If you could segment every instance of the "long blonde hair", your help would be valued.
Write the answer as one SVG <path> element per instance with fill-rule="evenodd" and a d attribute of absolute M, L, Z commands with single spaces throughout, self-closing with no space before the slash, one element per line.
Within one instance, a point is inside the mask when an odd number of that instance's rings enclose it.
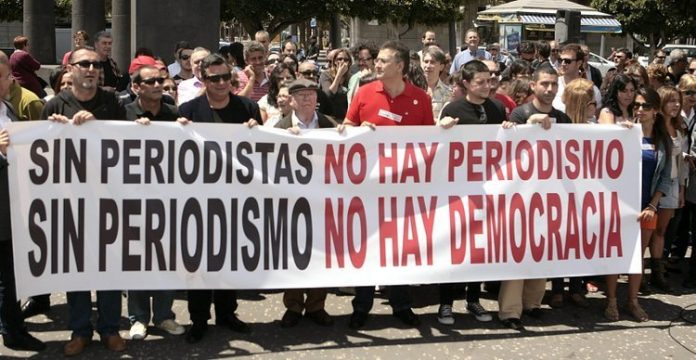
<path fill-rule="evenodd" d="M 683 102 L 681 92 L 672 86 L 663 86 L 656 90 L 660 97 L 660 106 L 658 110 L 661 114 L 662 113 L 666 121 L 676 130 L 682 133 L 682 134 L 686 132 L 682 119 L 680 112 L 673 118 L 668 118 L 668 114 L 665 114 L 664 109 L 667 103 L 674 98 L 679 101 L 680 109 L 681 109 Z"/>
<path fill-rule="evenodd" d="M 594 87 L 593 82 L 585 78 L 579 78 L 567 83 L 562 96 L 562 100 L 566 108 L 566 113 L 570 118 L 572 122 L 578 124 L 586 123 L 588 118 L 588 106 L 594 101 Z"/>

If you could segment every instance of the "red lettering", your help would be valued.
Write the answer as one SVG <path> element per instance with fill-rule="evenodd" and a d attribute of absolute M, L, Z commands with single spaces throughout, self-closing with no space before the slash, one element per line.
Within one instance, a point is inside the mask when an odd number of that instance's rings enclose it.
<path fill-rule="evenodd" d="M 533 260 L 536 262 L 540 262 L 542 260 L 544 251 L 544 245 L 545 239 L 542 234 L 537 242 L 536 240 L 535 231 L 535 213 L 538 213 L 540 218 L 544 214 L 543 201 L 539 193 L 534 193 L 531 198 L 530 202 L 529 231 L 530 248 Z"/>
<path fill-rule="evenodd" d="M 365 179 L 367 172 L 366 157 L 366 153 L 365 149 L 363 145 L 358 143 L 354 143 L 350 148 L 348 154 L 348 162 L 352 165 L 347 167 L 348 172 L 348 176 L 352 184 L 358 184 L 362 183 Z M 359 163 L 359 169 L 357 173 L 354 169 L 354 167 L 356 156 Z"/>
<path fill-rule="evenodd" d="M 468 198 L 469 206 L 468 210 L 469 216 L 469 240 L 471 252 L 471 264 L 480 264 L 485 262 L 485 248 L 477 247 L 475 240 L 477 235 L 483 235 L 483 220 L 475 220 L 475 211 L 483 208 L 483 197 L 480 195 L 473 195 Z"/>
<path fill-rule="evenodd" d="M 413 144 L 411 143 L 406 143 L 404 151 L 403 168 L 402 166 L 401 174 L 400 183 L 404 183 L 407 181 L 407 177 L 412 177 L 414 183 L 420 182 L 417 160 Z"/>
<path fill-rule="evenodd" d="M 419 146 L 422 155 L 424 159 L 424 163 L 426 167 L 425 182 L 431 182 L 432 176 L 432 166 L 439 144 L 440 143 L 434 142 L 430 147 L 430 152 L 424 143 L 420 143 Z"/>
<path fill-rule="evenodd" d="M 486 150 L 485 154 L 486 158 L 486 180 L 488 181 L 492 180 L 494 172 L 496 175 L 498 180 L 504 180 L 505 178 L 503 174 L 500 165 L 501 160 L 502 162 L 502 144 L 499 142 L 492 141 L 486 143 Z"/>
<path fill-rule="evenodd" d="M 597 209 L 593 195 L 589 192 L 586 192 L 583 198 L 582 205 L 582 215 L 581 219 L 583 251 L 586 258 L 590 259 L 593 258 L 598 239 L 595 233 L 592 233 L 591 239 L 588 235 L 587 225 L 588 225 L 588 213 L 590 210 L 593 215 L 597 213 Z"/>
<path fill-rule="evenodd" d="M 325 264 L 326 268 L 332 268 L 331 257 L 331 249 L 333 244 L 336 254 L 336 259 L 339 268 L 344 268 L 343 229 L 343 223 L 342 219 L 343 213 L 343 198 L 338 198 L 338 208 L 337 210 L 339 219 L 336 219 L 334 213 L 331 199 L 327 198 L 325 200 Z"/>
<path fill-rule="evenodd" d="M 448 201 L 449 205 L 450 231 L 450 243 L 451 263 L 455 265 L 463 263 L 466 253 L 466 241 L 463 241 L 466 233 L 466 222 L 462 199 L 456 196 L 450 196 Z M 458 218 L 461 233 L 460 242 L 457 238 L 457 220 Z"/>
<path fill-rule="evenodd" d="M 612 179 L 616 179 L 621 175 L 623 168 L 624 157 L 624 153 L 622 145 L 620 141 L 614 138 L 608 145 L 606 159 L 607 171 L 607 175 Z M 614 158 L 616 161 L 615 167 L 612 167 Z"/>
<path fill-rule="evenodd" d="M 530 143 L 525 140 L 521 140 L 516 148 L 515 159 L 515 163 L 520 179 L 525 180 L 530 180 L 534 172 L 534 160 L 533 151 Z M 523 163 L 522 159 L 523 153 L 526 153 L 526 158 L 528 162 L 528 168 L 526 169 L 523 168 Z"/>
<path fill-rule="evenodd" d="M 455 168 L 461 166 L 464 162 L 464 148 L 463 143 L 459 142 L 451 142 L 449 145 L 449 150 L 448 173 L 448 182 L 455 182 Z"/>
<path fill-rule="evenodd" d="M 560 259 L 565 259 L 562 255 L 563 243 L 560 232 L 561 225 L 563 217 L 561 211 L 561 200 L 559 195 L 555 193 L 549 193 L 547 196 L 547 225 L 548 247 L 548 252 L 547 256 L 548 260 L 553 260 L 554 244 L 556 247 L 557 257 Z"/>
<path fill-rule="evenodd" d="M 433 239 L 432 235 L 434 226 L 435 214 L 437 207 L 437 196 L 430 197 L 430 202 L 429 207 L 426 207 L 425 201 L 424 197 L 418 197 L 419 201 L 419 206 L 421 217 L 426 235 L 426 260 L 428 265 L 433 265 Z"/>
<path fill-rule="evenodd" d="M 467 151 L 467 156 L 468 160 L 467 167 L 467 181 L 483 181 L 483 174 L 479 171 L 475 170 L 474 167 L 482 164 L 482 158 L 479 153 L 482 148 L 483 143 L 479 141 L 470 141 Z"/>
<path fill-rule="evenodd" d="M 623 256 L 621 237 L 621 216 L 619 206 L 618 194 L 615 192 L 611 193 L 610 207 L 609 230 L 607 237 L 606 256 L 611 258 L 612 248 L 616 248 L 618 258 Z"/>
<path fill-rule="evenodd" d="M 550 179 L 553 173 L 554 162 L 553 161 L 554 154 L 553 153 L 553 148 L 549 141 L 541 140 L 537 142 L 538 170 L 538 180 L 545 180 Z M 546 167 L 544 167 L 544 163 L 546 163 Z"/>
<path fill-rule="evenodd" d="M 325 179 L 324 177 L 325 184 L 331 184 L 331 173 L 332 171 L 336 179 L 336 184 L 343 184 L 343 158 L 345 145 L 340 143 L 339 148 L 339 153 L 336 157 L 333 144 L 327 144 L 325 152 Z"/>
<path fill-rule="evenodd" d="M 417 226 L 415 220 L 413 198 L 409 196 L 405 198 L 404 212 L 405 211 L 404 217 L 403 238 L 403 249 L 401 259 L 401 266 L 408 266 L 408 261 L 407 259 L 409 255 L 413 255 L 415 259 L 415 264 L 420 267 L 421 263 L 421 259 L 417 230 Z"/>
<path fill-rule="evenodd" d="M 569 253 L 571 249 L 575 251 L 575 258 L 580 260 L 580 244 L 578 226 L 577 213 L 575 195 L 574 193 L 569 193 L 568 202 L 568 206 L 566 228 L 566 245 L 563 259 L 568 259 L 570 255 Z"/>
<path fill-rule="evenodd" d="M 565 156 L 567 160 L 570 164 L 565 166 L 566 178 L 570 180 L 574 180 L 578 178 L 580 171 L 580 166 L 579 159 L 577 155 L 577 151 L 579 150 L 579 143 L 575 140 L 568 140 L 565 145 Z"/>
<path fill-rule="evenodd" d="M 398 165 L 397 163 L 398 159 L 397 148 L 396 144 L 391 144 L 391 150 L 389 155 L 385 154 L 385 147 L 383 143 L 380 143 L 378 147 L 379 151 L 379 183 L 386 183 L 387 169 L 391 169 L 391 173 L 392 183 L 397 183 L 397 169 Z"/>
<path fill-rule="evenodd" d="M 397 199 L 394 197 L 390 198 L 391 211 L 390 220 L 386 221 L 384 198 L 380 197 L 378 200 L 379 224 L 380 254 L 380 266 L 385 267 L 386 265 L 386 243 L 387 239 L 391 239 L 392 243 L 392 261 L 394 266 L 398 266 L 398 250 L 397 218 L 396 211 Z"/>
<path fill-rule="evenodd" d="M 487 238 L 488 240 L 488 263 L 493 263 L 493 253 L 495 256 L 495 262 L 497 263 L 501 262 L 501 255 L 502 257 L 502 262 L 507 262 L 507 248 L 505 245 L 507 241 L 505 202 L 506 198 L 504 194 L 498 195 L 498 201 L 497 210 L 494 201 L 494 195 L 486 195 Z"/>
<path fill-rule="evenodd" d="M 524 201 L 520 195 L 517 193 L 512 196 L 510 206 L 510 210 L 509 214 L 510 218 L 509 222 L 510 226 L 510 244 L 513 260 L 517 263 L 523 262 L 527 240 L 527 219 Z M 519 213 L 521 229 L 519 233 L 522 236 L 518 245 L 515 238 L 516 231 L 515 226 L 515 213 Z"/>
<path fill-rule="evenodd" d="M 367 224 L 363 201 L 358 197 L 353 197 L 351 200 L 348 211 L 347 239 L 349 255 L 352 265 L 356 268 L 361 268 L 363 265 L 365 260 L 367 247 Z M 360 221 L 360 248 L 356 250 L 353 233 L 353 227 L 356 215 Z"/>
<path fill-rule="evenodd" d="M 604 145 L 603 140 L 598 140 L 593 152 L 591 140 L 585 140 L 583 143 L 583 178 L 602 178 L 602 163 L 603 155 L 602 157 L 603 149 Z"/>

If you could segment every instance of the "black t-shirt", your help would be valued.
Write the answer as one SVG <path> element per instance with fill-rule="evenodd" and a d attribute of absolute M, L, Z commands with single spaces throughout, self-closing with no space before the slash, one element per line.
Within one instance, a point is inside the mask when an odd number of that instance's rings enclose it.
<path fill-rule="evenodd" d="M 525 124 L 530 116 L 537 114 L 548 114 L 550 118 L 555 118 L 557 123 L 572 123 L 571 119 L 564 113 L 554 108 L 552 108 L 551 112 L 547 113 L 542 112 L 535 108 L 531 102 L 526 104 L 519 106 L 513 110 L 510 116 L 510 120 L 519 124 Z"/>
<path fill-rule="evenodd" d="M 138 101 L 134 101 L 130 103 L 125 106 L 128 121 L 129 120 L 135 120 L 144 117 L 149 119 L 153 121 L 175 121 L 178 117 L 178 112 L 177 108 L 173 105 L 167 104 L 164 100 L 164 95 L 161 101 L 161 106 L 160 110 L 157 115 L 155 115 L 148 111 L 143 110 L 139 105 Z"/>
<path fill-rule="evenodd" d="M 506 120 L 504 105 L 498 101 L 487 98 L 483 104 L 479 105 L 471 103 L 464 97 L 450 103 L 444 107 L 441 113 L 441 118 L 448 116 L 455 118 L 459 118 L 458 125 L 500 124 Z"/>

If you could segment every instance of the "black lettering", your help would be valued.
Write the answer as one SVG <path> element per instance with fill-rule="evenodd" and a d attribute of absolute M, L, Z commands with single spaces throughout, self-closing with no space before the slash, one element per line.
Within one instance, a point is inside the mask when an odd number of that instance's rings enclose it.
<path fill-rule="evenodd" d="M 293 259 L 298 269 L 303 270 L 307 268 L 311 259 L 313 243 L 312 223 L 311 208 L 307 198 L 299 198 L 293 207 L 291 237 Z M 306 236 L 304 253 L 300 251 L 298 241 L 298 222 L 300 216 L 303 216 L 305 220 Z"/>
<path fill-rule="evenodd" d="M 311 181 L 313 170 L 311 161 L 308 156 L 311 156 L 313 153 L 313 149 L 310 144 L 303 143 L 298 147 L 297 152 L 297 157 L 296 161 L 298 165 L 305 169 L 304 175 L 300 169 L 295 171 L 295 176 L 298 182 L 299 183 L 304 185 L 309 183 Z"/>
<path fill-rule="evenodd" d="M 86 152 L 87 148 L 86 143 L 86 139 L 80 139 L 80 146 L 79 157 L 74 145 L 72 139 L 66 139 L 65 160 L 66 165 L 65 168 L 65 179 L 66 183 L 72 183 L 72 172 L 70 171 L 71 167 L 76 171 L 79 183 L 84 183 L 86 180 Z"/>
<path fill-rule="evenodd" d="M 207 248 L 208 252 L 207 271 L 217 271 L 221 270 L 224 264 L 226 253 L 226 216 L 223 202 L 219 199 L 208 199 L 207 218 L 208 241 Z M 214 249 L 215 231 L 215 218 L 217 218 L 220 224 L 220 248 L 218 253 L 216 254 Z"/>
<path fill-rule="evenodd" d="M 139 173 L 132 173 L 129 168 L 134 165 L 138 165 L 140 162 L 140 157 L 132 155 L 132 150 L 136 150 L 140 149 L 140 140 L 124 140 L 123 143 L 124 152 L 123 165 L 123 182 L 126 184 L 137 184 L 141 182 Z"/>
<path fill-rule="evenodd" d="M 129 246 L 131 241 L 140 241 L 139 227 L 131 226 L 130 217 L 133 215 L 141 215 L 141 200 L 135 199 L 124 199 L 122 205 L 123 217 L 122 262 L 122 267 L 123 271 L 140 271 L 141 255 L 130 255 Z"/>
<path fill-rule="evenodd" d="M 161 200 L 149 199 L 145 203 L 146 208 L 145 213 L 145 271 L 152 271 L 152 257 L 154 252 L 157 258 L 158 270 L 162 271 L 166 270 L 166 264 L 163 247 L 161 242 L 164 235 L 165 227 L 165 211 L 163 202 Z M 170 245 L 175 248 L 176 241 L 171 237 Z M 157 219 L 157 225 L 155 228 L 155 216 Z"/>
<path fill-rule="evenodd" d="M 280 145 L 278 156 L 276 163 L 274 181 L 275 185 L 280 183 L 280 178 L 283 177 L 287 179 L 288 184 L 293 184 L 294 180 L 292 174 L 292 167 L 290 163 L 289 155 L 289 151 L 288 144 L 284 143 Z"/>
<path fill-rule="evenodd" d="M 269 153 L 273 152 L 275 148 L 275 144 L 271 143 L 256 143 L 255 151 L 261 153 L 262 167 L 262 183 L 267 185 L 268 181 L 268 157 Z"/>
<path fill-rule="evenodd" d="M 152 173 L 154 172 L 156 179 L 156 183 L 164 183 L 164 174 L 161 165 L 164 155 L 164 151 L 162 142 L 157 140 L 145 140 L 144 166 L 145 174 L 144 182 L 148 184 L 152 183 Z"/>
<path fill-rule="evenodd" d="M 287 212 L 288 198 L 282 198 L 278 200 L 277 223 L 274 216 L 273 205 L 273 199 L 264 199 L 264 269 L 269 270 L 269 253 L 272 253 L 273 269 L 278 269 L 280 257 L 283 259 L 282 268 L 287 270 Z"/>
<path fill-rule="evenodd" d="M 196 144 L 194 140 L 185 140 L 181 146 L 179 154 L 179 169 L 180 175 L 184 183 L 189 184 L 194 183 L 198 175 L 200 164 L 200 156 L 199 149 Z M 186 156 L 189 151 L 192 157 L 192 168 L 190 173 L 187 173 L 186 166 Z"/>
<path fill-rule="evenodd" d="M 48 151 L 48 145 L 46 141 L 42 139 L 38 139 L 33 142 L 30 148 L 30 158 L 33 163 L 37 165 L 38 169 L 31 169 L 29 172 L 29 177 L 33 184 L 41 185 L 47 181 L 49 174 L 49 162 L 42 154 Z"/>
<path fill-rule="evenodd" d="M 202 217 L 202 213 L 200 205 L 195 198 L 189 198 L 184 205 L 182 216 L 181 241 L 182 247 L 182 257 L 185 269 L 189 272 L 193 272 L 197 271 L 200 265 L 202 252 L 203 232 L 202 226 L 203 222 Z M 195 250 L 193 254 L 189 253 L 188 242 L 188 235 L 189 221 L 192 216 L 194 220 L 196 229 L 195 243 L 194 241 Z"/>
<path fill-rule="evenodd" d="M 101 165 L 101 183 L 104 184 L 108 183 L 108 167 L 114 167 L 118 164 L 119 160 L 119 147 L 118 142 L 114 140 L 104 139 L 101 144 Z"/>
<path fill-rule="evenodd" d="M 99 271 L 106 271 L 106 265 L 107 253 L 106 249 L 107 245 L 112 244 L 116 241 L 118 235 L 119 221 L 118 207 L 116 202 L 112 199 L 100 199 L 99 214 Z M 110 218 L 110 227 L 107 227 L 107 222 Z"/>
<path fill-rule="evenodd" d="M 243 169 L 239 169 L 236 171 L 238 180 L 241 184 L 249 184 L 253 180 L 253 176 L 254 170 L 253 163 L 247 155 L 252 152 L 252 148 L 250 142 L 241 142 L 237 147 L 237 160 L 242 168 L 247 169 L 245 174 Z"/>
<path fill-rule="evenodd" d="M 253 246 L 242 245 L 242 258 L 244 266 L 247 271 L 254 271 L 258 266 L 260 255 L 259 249 L 260 245 L 260 237 L 259 232 L 249 215 L 252 215 L 254 220 L 259 218 L 259 209 L 257 201 L 251 197 L 245 200 L 242 211 L 242 226 L 244 234 L 252 245 Z"/>
<path fill-rule="evenodd" d="M 81 197 L 78 201 L 77 229 L 72 209 L 70 199 L 64 199 L 63 204 L 63 212 L 64 216 L 63 229 L 63 273 L 69 273 L 69 251 L 72 246 L 78 272 L 84 272 L 84 228 L 85 210 L 84 212 L 85 202 Z"/>
<path fill-rule="evenodd" d="M 203 176 L 204 183 L 214 183 L 218 181 L 222 173 L 222 150 L 217 142 L 209 141 L 204 141 Z"/>
<path fill-rule="evenodd" d="M 38 215 L 38 222 L 44 222 L 46 219 L 46 209 L 44 203 L 39 199 L 34 199 L 30 205 L 29 212 L 29 234 L 32 242 L 38 246 L 38 252 L 31 250 L 28 254 L 28 260 L 30 272 L 33 276 L 37 277 L 43 274 L 45 270 L 48 258 L 47 253 L 47 242 L 46 235 L 41 227 L 37 223 L 36 218 Z"/>

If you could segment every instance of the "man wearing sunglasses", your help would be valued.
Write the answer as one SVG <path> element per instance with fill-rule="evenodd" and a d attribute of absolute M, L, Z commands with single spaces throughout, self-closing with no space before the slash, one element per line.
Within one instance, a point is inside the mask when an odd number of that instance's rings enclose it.
<path fill-rule="evenodd" d="M 178 41 L 175 47 L 174 58 L 174 62 L 167 66 L 168 72 L 171 76 L 175 76 L 181 71 L 181 67 L 182 63 L 180 61 L 180 56 L 183 49 L 193 49 L 189 42 L 185 41 Z"/>
<path fill-rule="evenodd" d="M 200 65 L 204 58 L 205 58 L 211 53 L 208 49 L 201 47 L 196 47 L 191 54 L 190 61 L 192 72 L 194 76 L 190 79 L 181 81 L 178 86 L 178 99 L 177 103 L 180 105 L 200 95 L 201 92 L 204 85 L 201 74 Z"/>
<path fill-rule="evenodd" d="M 178 84 L 182 81 L 190 79 L 194 77 L 194 74 L 192 70 L 192 65 L 190 59 L 194 49 L 190 46 L 180 49 L 176 62 L 179 66 L 179 71 L 173 75 L 170 72 L 170 76 L 173 76 L 174 81 Z"/>
<path fill-rule="evenodd" d="M 232 68 L 220 54 L 211 54 L 201 61 L 201 73 L 205 88 L 204 93 L 192 100 L 180 106 L 178 122 L 185 125 L 191 122 L 208 122 L 238 124 L 249 122 L 260 124 L 262 121 L 258 105 L 248 98 L 235 95 L 231 92 L 233 76 Z M 251 333 L 250 327 L 236 316 L 235 312 L 237 308 L 237 294 L 235 290 L 188 290 L 188 309 L 192 324 L 186 336 L 186 341 L 193 344 L 201 341 L 207 330 L 207 322 L 210 317 L 210 305 L 214 300 L 217 326 L 225 326 L 234 331 L 242 333 Z"/>
<path fill-rule="evenodd" d="M 98 54 L 93 50 L 84 48 L 73 51 L 69 58 L 68 70 L 71 74 L 73 82 L 72 89 L 62 91 L 50 100 L 43 109 L 42 118 L 58 122 L 78 125 L 91 120 L 126 120 L 126 112 L 117 95 L 99 87 L 100 74 L 102 67 Z M 89 291 L 67 292 L 67 300 L 69 308 L 69 319 L 68 326 L 72 333 L 71 340 L 64 346 L 64 355 L 73 356 L 83 353 L 84 348 L 92 341 L 93 329 L 90 319 L 92 310 L 91 296 Z M 119 323 L 121 311 L 121 291 L 115 291 L 97 291 L 97 308 L 98 314 L 97 329 L 102 341 L 109 350 L 123 352 L 127 346 L 119 334 Z"/>
<path fill-rule="evenodd" d="M 555 98 L 553 102 L 553 107 L 563 112 L 565 111 L 565 105 L 562 100 L 562 96 L 565 88 L 565 85 L 580 77 L 580 69 L 584 66 L 585 54 L 579 44 L 571 43 L 563 46 L 561 50 L 559 58 L 558 73 L 560 75 L 558 79 L 558 90 Z M 593 85 L 594 97 L 597 104 L 597 109 L 601 109 L 602 101 L 600 92 L 596 85 L 594 87 Z"/>
<path fill-rule="evenodd" d="M 129 120 L 145 119 L 150 120 L 175 121 L 178 117 L 178 112 L 175 106 L 166 102 L 163 93 L 163 87 L 165 80 L 160 74 L 158 69 L 152 65 L 144 65 L 136 70 L 132 75 L 132 83 L 131 87 L 133 91 L 137 96 L 134 101 L 125 106 L 128 121 Z M 140 123 L 147 123 L 147 120 Z"/>

